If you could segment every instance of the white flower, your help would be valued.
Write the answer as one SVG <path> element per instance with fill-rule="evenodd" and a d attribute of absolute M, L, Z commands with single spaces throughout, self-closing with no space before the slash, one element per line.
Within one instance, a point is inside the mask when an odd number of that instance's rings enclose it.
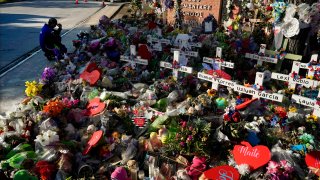
<path fill-rule="evenodd" d="M 35 140 L 33 141 L 38 142 L 43 146 L 47 146 L 49 144 L 48 141 L 46 141 L 44 137 L 42 136 L 44 135 L 37 135 Z"/>
<path fill-rule="evenodd" d="M 235 166 L 236 169 L 238 169 L 238 172 L 242 175 L 246 175 L 250 173 L 250 168 L 248 164 L 243 164 Z"/>
<path fill-rule="evenodd" d="M 33 141 L 39 142 L 42 146 L 46 146 L 51 144 L 52 143 L 59 141 L 59 135 L 58 137 L 57 132 L 50 130 L 45 131 L 42 135 L 40 135 L 36 136 L 36 139 Z"/>

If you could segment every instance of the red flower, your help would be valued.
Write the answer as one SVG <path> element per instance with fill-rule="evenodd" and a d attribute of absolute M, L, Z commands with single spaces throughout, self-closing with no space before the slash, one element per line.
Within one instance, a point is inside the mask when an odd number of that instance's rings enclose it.
<path fill-rule="evenodd" d="M 224 114 L 224 120 L 226 121 L 230 121 L 231 120 L 229 115 L 228 114 Z"/>
<path fill-rule="evenodd" d="M 266 8 L 267 11 L 272 11 L 273 10 L 272 6 L 267 6 L 267 10 Z"/>
<path fill-rule="evenodd" d="M 239 112 L 235 112 L 232 116 L 234 122 L 239 122 L 240 121 L 240 117 L 241 117 Z"/>

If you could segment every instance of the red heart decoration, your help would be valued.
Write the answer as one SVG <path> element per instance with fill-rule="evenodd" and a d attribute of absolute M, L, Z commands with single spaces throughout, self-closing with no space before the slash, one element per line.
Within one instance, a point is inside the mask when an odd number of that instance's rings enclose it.
<path fill-rule="evenodd" d="M 143 59 L 145 59 L 150 60 L 152 56 L 151 51 L 150 53 L 146 44 L 141 44 L 138 49 L 138 56 L 139 56 Z"/>
<path fill-rule="evenodd" d="M 240 179 L 240 175 L 238 171 L 234 167 L 226 165 L 222 165 L 224 166 L 218 166 L 210 169 L 204 172 L 205 178 L 209 179 L 218 180 L 223 179 L 234 180 L 238 180 Z"/>
<path fill-rule="evenodd" d="M 311 152 L 306 154 L 305 160 L 307 165 L 308 165 L 309 169 L 313 172 L 318 176 L 320 176 L 320 151 L 313 151 Z"/>
<path fill-rule="evenodd" d="M 85 71 L 90 72 L 95 71 L 93 70 L 98 70 L 98 67 L 96 63 L 92 62 L 90 63 L 89 63 L 85 69 Z"/>
<path fill-rule="evenodd" d="M 86 67 L 84 71 L 86 71 L 90 73 L 95 70 L 97 70 L 101 73 L 100 74 L 102 73 L 102 69 L 98 67 L 96 63 L 94 62 L 90 62 Z"/>
<path fill-rule="evenodd" d="M 236 145 L 233 150 L 232 153 L 237 164 L 239 165 L 243 164 L 247 164 L 251 167 L 250 168 L 254 170 L 266 164 L 270 161 L 271 157 L 271 154 L 269 149 L 268 148 L 268 147 L 260 145 L 253 147 L 251 146 L 249 142 L 244 141 L 240 143 L 243 145 Z"/>
<path fill-rule="evenodd" d="M 91 86 L 96 84 L 96 83 L 100 78 L 100 72 L 98 70 L 94 70 L 91 72 L 84 71 L 80 76 L 80 78 L 81 78 L 86 81 L 89 82 L 89 83 Z"/>
<path fill-rule="evenodd" d="M 104 102 L 100 102 L 100 98 L 95 98 L 91 100 L 90 100 L 88 105 L 87 106 L 87 114 L 85 115 L 92 116 L 93 116 L 100 113 L 105 109 L 106 105 Z"/>
<path fill-rule="evenodd" d="M 146 118 L 144 117 L 135 117 L 133 120 L 134 124 L 139 127 L 141 128 L 144 127 L 144 126 L 146 122 Z"/>
<path fill-rule="evenodd" d="M 98 143 L 103 135 L 103 131 L 101 130 L 94 132 L 87 144 L 86 148 L 84 149 L 83 154 L 84 155 L 88 154 L 88 153 L 91 149 L 93 147 L 98 144 Z"/>

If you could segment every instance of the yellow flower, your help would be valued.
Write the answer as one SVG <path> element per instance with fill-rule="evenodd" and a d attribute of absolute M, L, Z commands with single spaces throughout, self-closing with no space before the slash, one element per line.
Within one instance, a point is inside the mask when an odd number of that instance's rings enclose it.
<path fill-rule="evenodd" d="M 311 79 L 312 81 L 313 77 L 314 76 L 309 75 L 311 76 L 307 75 L 306 77 L 307 79 Z"/>
<path fill-rule="evenodd" d="M 295 113 L 296 111 L 297 113 L 297 108 L 294 106 L 290 106 L 289 108 L 289 112 Z"/>
<path fill-rule="evenodd" d="M 42 90 L 43 84 L 38 83 L 35 81 L 31 81 L 33 82 L 26 81 L 25 84 L 26 87 L 25 92 L 28 97 L 32 97 L 38 95 Z"/>
<path fill-rule="evenodd" d="M 217 91 L 213 89 L 209 89 L 208 88 L 207 93 L 209 97 L 214 97 L 216 95 Z"/>
<path fill-rule="evenodd" d="M 315 115 L 308 115 L 306 121 L 309 122 L 317 122 L 318 121 L 318 117 Z"/>

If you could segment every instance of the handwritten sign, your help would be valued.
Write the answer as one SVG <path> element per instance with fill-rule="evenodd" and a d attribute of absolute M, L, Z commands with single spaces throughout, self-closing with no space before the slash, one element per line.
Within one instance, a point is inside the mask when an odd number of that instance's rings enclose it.
<path fill-rule="evenodd" d="M 261 61 L 268 62 L 268 63 L 272 63 L 276 64 L 278 61 L 278 59 L 270 57 L 262 56 L 261 56 L 254 54 L 247 53 L 246 52 L 245 57 L 248 58 L 260 61 L 260 64 L 259 62 L 260 66 L 262 63 Z"/>
<path fill-rule="evenodd" d="M 269 57 L 265 56 L 261 56 L 256 54 L 246 53 L 245 56 L 247 58 L 253 59 L 258 61 L 258 63 L 257 64 L 261 66 L 262 64 L 262 62 L 274 63 L 275 65 L 278 61 L 278 59 L 276 58 Z M 266 50 L 266 44 L 261 44 L 260 46 L 259 53 L 264 54 L 265 54 Z"/>
<path fill-rule="evenodd" d="M 171 53 L 175 52 L 173 51 L 178 51 L 182 54 L 187 55 L 185 56 L 198 57 L 198 52 L 194 51 L 182 51 L 179 49 L 175 48 L 171 48 Z"/>
<path fill-rule="evenodd" d="M 232 69 L 234 68 L 234 63 L 229 62 L 225 61 L 222 61 L 221 64 L 222 67 L 224 67 Z M 203 57 L 203 62 L 211 64 L 214 62 L 217 62 L 218 60 L 218 59 L 206 57 Z"/>
<path fill-rule="evenodd" d="M 266 164 L 270 161 L 271 157 L 271 153 L 268 147 L 260 145 L 253 147 L 250 144 L 250 143 L 244 141 L 240 143 L 243 145 L 236 145 L 233 150 L 232 153 L 237 164 L 239 165 L 244 164 L 248 164 L 253 170 L 257 169 L 262 166 Z"/>
<path fill-rule="evenodd" d="M 204 175 L 206 179 L 219 180 L 238 180 L 240 179 L 240 175 L 238 171 L 238 170 L 231 166 L 225 165 L 221 166 L 218 166 L 210 169 L 204 172 Z"/>

